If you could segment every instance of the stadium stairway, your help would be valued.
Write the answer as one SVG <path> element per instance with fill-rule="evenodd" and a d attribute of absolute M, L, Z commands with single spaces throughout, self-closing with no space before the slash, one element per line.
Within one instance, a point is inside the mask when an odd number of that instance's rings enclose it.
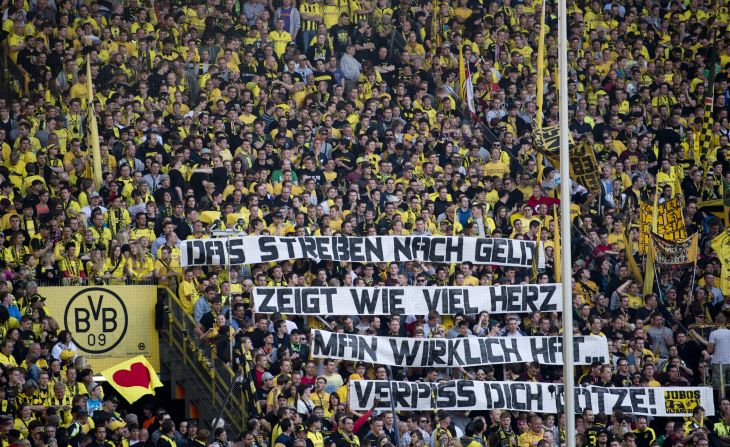
<path fill-rule="evenodd" d="M 162 371 L 170 377 L 172 392 L 176 398 L 185 400 L 185 416 L 199 419 L 201 427 L 214 425 L 222 407 L 221 417 L 229 434 L 235 435 L 242 432 L 246 424 L 247 418 L 246 404 L 247 400 L 240 380 L 236 381 L 233 370 L 218 357 L 215 347 L 202 344 L 195 335 L 195 324 L 192 318 L 184 312 L 176 299 L 166 299 L 167 318 L 160 332 L 160 355 Z"/>

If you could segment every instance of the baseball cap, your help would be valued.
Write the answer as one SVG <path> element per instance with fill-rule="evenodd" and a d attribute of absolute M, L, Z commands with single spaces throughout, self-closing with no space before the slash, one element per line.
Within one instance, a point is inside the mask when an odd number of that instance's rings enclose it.
<path fill-rule="evenodd" d="M 266 372 L 262 374 L 261 380 L 264 381 L 268 380 L 272 380 L 274 377 L 270 372 Z"/>

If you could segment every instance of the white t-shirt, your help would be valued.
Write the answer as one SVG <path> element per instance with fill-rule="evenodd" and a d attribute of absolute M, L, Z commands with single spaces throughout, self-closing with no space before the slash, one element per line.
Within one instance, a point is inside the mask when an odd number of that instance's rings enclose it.
<path fill-rule="evenodd" d="M 709 342 L 714 344 L 714 349 L 711 362 L 713 364 L 730 364 L 730 329 L 724 328 L 719 328 L 712 332 L 709 337 Z"/>

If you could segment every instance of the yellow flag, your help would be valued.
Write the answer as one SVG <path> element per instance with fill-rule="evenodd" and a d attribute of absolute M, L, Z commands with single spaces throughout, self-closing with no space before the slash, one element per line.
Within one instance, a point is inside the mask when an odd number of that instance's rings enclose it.
<path fill-rule="evenodd" d="M 141 355 L 120 363 L 106 370 L 101 373 L 116 390 L 130 403 L 134 403 L 145 395 L 155 395 L 155 388 L 163 386 L 157 375 L 157 373 L 144 356 Z"/>
<path fill-rule="evenodd" d="M 88 113 L 87 126 L 89 133 L 89 146 L 91 151 L 93 166 L 92 174 L 95 186 L 97 190 L 101 187 L 102 181 L 102 169 L 100 149 L 100 143 L 97 122 L 94 109 L 93 100 L 94 96 L 93 91 L 93 86 L 91 76 L 91 67 L 90 56 L 87 56 L 86 72 L 87 76 L 87 101 Z"/>
<path fill-rule="evenodd" d="M 635 260 L 628 236 L 630 232 L 631 226 L 631 222 L 629 221 L 626 226 L 626 230 L 623 234 L 623 238 L 626 255 L 627 265 L 630 272 L 634 280 L 638 283 L 642 281 L 642 276 L 639 268 Z"/>
<path fill-rule="evenodd" d="M 542 129 L 543 117 L 542 112 L 543 108 L 544 84 L 544 57 L 545 35 L 545 3 L 543 0 L 541 8 L 541 18 L 538 44 L 538 48 L 536 68 L 537 74 L 536 97 L 536 101 L 537 109 L 535 117 L 536 122 L 535 124 L 538 129 Z"/>
<path fill-rule="evenodd" d="M 711 244 L 712 249 L 715 251 L 722 264 L 720 276 L 720 287 L 724 295 L 730 294 L 730 230 L 726 230 L 712 239 Z"/>
<path fill-rule="evenodd" d="M 432 4 L 432 40 L 436 47 L 439 47 L 441 44 L 441 39 L 440 15 L 440 4 L 438 0 L 434 0 Z"/>
<path fill-rule="evenodd" d="M 560 228 L 557 211 L 557 205 L 553 205 L 553 210 L 554 234 L 554 280 L 559 283 L 561 276 L 561 249 L 560 232 Z"/>
<path fill-rule="evenodd" d="M 653 290 L 653 285 L 655 276 L 654 273 L 654 248 L 650 239 L 649 244 L 649 249 L 647 255 L 646 269 L 644 278 L 643 291 L 643 295 L 651 294 Z M 651 221 L 652 232 L 656 233 L 658 225 L 658 200 L 659 192 L 657 188 L 654 194 L 654 200 L 652 210 L 652 223 Z"/>

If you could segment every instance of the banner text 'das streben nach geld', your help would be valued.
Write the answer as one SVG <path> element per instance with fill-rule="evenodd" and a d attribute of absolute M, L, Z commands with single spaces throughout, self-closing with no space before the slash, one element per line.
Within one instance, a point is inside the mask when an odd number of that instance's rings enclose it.
<path fill-rule="evenodd" d="M 460 263 L 464 262 L 528 268 L 532 267 L 536 246 L 534 241 L 510 239 L 442 236 L 378 236 L 366 237 L 320 236 L 283 237 L 275 236 L 246 236 L 220 239 L 203 238 L 181 241 L 181 266 L 230 265 L 251 264 L 298 259 L 310 259 L 315 261 L 376 262 L 392 262 L 419 261 L 437 263 Z"/>
<path fill-rule="evenodd" d="M 484 311 L 494 314 L 539 312 L 562 312 L 562 284 L 533 284 L 493 286 L 451 287 L 383 287 L 379 288 L 369 287 L 257 287 L 252 290 L 253 307 L 257 312 L 272 313 L 276 312 L 295 315 L 425 315 L 434 310 L 445 315 L 452 315 L 457 313 L 474 314 Z"/>
<path fill-rule="evenodd" d="M 454 380 L 437 383 L 431 382 L 400 382 L 355 380 L 349 383 L 349 405 L 352 410 L 390 409 L 393 404 L 396 410 L 406 411 L 441 410 L 459 411 L 501 409 L 542 413 L 556 413 L 564 411 L 564 388 L 562 384 L 531 382 Z M 610 414 L 618 410 L 626 414 L 654 416 L 691 416 L 695 406 L 701 405 L 708 416 L 714 415 L 714 404 L 711 387 L 615 387 L 583 386 L 574 388 L 577 414 L 589 409 L 596 413 Z"/>
<path fill-rule="evenodd" d="M 523 363 L 536 361 L 544 365 L 563 365 L 562 336 L 498 337 L 431 338 L 408 338 L 371 336 L 329 332 L 313 329 L 311 333 L 311 357 L 316 358 L 330 358 L 394 366 L 423 367 L 470 367 L 489 364 Z M 589 365 L 596 360 L 606 364 L 609 356 L 606 338 L 597 336 L 576 336 L 574 340 L 574 361 L 576 365 Z"/>

